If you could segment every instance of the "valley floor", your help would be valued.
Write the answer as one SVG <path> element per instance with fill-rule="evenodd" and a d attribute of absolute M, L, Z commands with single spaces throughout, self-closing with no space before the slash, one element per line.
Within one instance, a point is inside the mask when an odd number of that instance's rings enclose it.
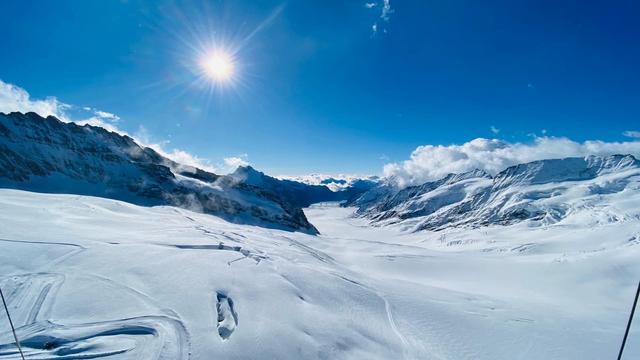
<path fill-rule="evenodd" d="M 400 229 L 371 227 L 364 220 L 351 217 L 353 211 L 333 204 L 320 204 L 305 210 L 309 219 L 323 235 L 317 236 L 232 224 L 218 218 L 171 207 L 141 207 L 117 201 L 83 196 L 40 194 L 0 188 L 0 282 L 28 359 L 108 358 L 113 359 L 511 359 L 610 359 L 616 357 L 640 272 L 640 220 L 629 220 L 589 226 L 566 223 L 537 228 L 523 223 L 515 226 L 405 234 Z M 19 359 L 5 313 L 0 313 L 0 359 Z M 625 354 L 627 359 L 640 358 L 640 321 L 635 322 Z"/>

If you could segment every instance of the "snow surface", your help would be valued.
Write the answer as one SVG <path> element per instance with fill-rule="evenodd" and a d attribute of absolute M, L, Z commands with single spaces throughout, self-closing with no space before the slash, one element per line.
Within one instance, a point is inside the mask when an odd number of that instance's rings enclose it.
<path fill-rule="evenodd" d="M 370 227 L 365 219 L 352 217 L 354 208 L 341 208 L 334 204 L 319 204 L 305 210 L 308 218 L 322 232 L 317 236 L 230 223 L 216 217 L 169 206 L 143 207 L 114 200 L 75 195 L 41 194 L 0 188 L 0 285 L 5 293 L 20 339 L 29 359 L 69 359 L 88 358 L 137 359 L 611 359 L 617 354 L 640 273 L 640 223 L 637 218 L 614 222 L 582 222 L 583 211 L 551 225 L 531 227 L 526 221 L 514 225 L 403 234 L 400 227 Z M 18 359 L 5 314 L 0 314 L 0 359 Z M 626 359 L 640 358 L 640 322 L 635 321 L 625 354 Z M 628 213 L 636 204 L 620 203 Z"/>

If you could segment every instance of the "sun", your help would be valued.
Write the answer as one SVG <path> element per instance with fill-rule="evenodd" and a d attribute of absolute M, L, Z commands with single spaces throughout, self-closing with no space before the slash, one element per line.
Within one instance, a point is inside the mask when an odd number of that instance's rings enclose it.
<path fill-rule="evenodd" d="M 223 51 L 215 51 L 204 56 L 200 61 L 200 66 L 204 74 L 209 78 L 217 82 L 225 82 L 232 79 L 234 72 L 234 60 L 232 56 Z"/>

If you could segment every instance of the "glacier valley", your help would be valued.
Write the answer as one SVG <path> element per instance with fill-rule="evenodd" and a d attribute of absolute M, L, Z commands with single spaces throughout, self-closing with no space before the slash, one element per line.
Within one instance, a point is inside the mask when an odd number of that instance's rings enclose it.
<path fill-rule="evenodd" d="M 365 218 L 352 216 L 356 209 L 340 207 L 335 203 L 317 204 L 305 209 L 306 216 L 321 234 L 315 235 L 233 223 L 213 216 L 171 206 L 144 207 L 112 199 L 66 194 L 43 194 L 11 189 L 0 189 L 0 277 L 25 355 L 30 359 L 212 359 L 398 359 L 605 359 L 617 354 L 634 290 L 632 285 L 640 272 L 640 238 L 638 196 L 624 196 L 606 210 L 628 220 L 605 222 L 587 208 L 558 223 L 535 226 L 527 223 L 406 233 L 400 226 L 372 227 Z M 0 339 L 0 359 L 19 359 L 11 334 L 3 328 Z M 636 325 L 625 353 L 628 359 L 640 356 Z M 0 323 L 6 324 L 6 315 L 1 314 Z"/>

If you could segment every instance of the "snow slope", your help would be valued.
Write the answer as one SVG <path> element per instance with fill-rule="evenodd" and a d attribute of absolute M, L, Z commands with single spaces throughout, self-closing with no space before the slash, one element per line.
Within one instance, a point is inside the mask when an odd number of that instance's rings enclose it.
<path fill-rule="evenodd" d="M 231 223 L 217 217 L 168 206 L 142 207 L 114 200 L 86 196 L 34 193 L 0 188 L 0 285 L 4 290 L 25 351 L 31 359 L 213 359 L 601 359 L 616 357 L 640 270 L 640 230 L 638 218 L 615 222 L 564 221 L 534 228 L 523 222 L 507 226 L 404 233 L 397 227 L 373 228 L 363 219 L 351 217 L 355 209 L 325 203 L 308 208 L 305 213 L 323 235 L 317 236 Z M 18 359 L 5 316 L 0 316 L 0 359 Z M 640 357 L 640 322 L 634 323 L 625 359 Z M 639 214 L 635 197 L 616 205 L 628 214 Z"/>

